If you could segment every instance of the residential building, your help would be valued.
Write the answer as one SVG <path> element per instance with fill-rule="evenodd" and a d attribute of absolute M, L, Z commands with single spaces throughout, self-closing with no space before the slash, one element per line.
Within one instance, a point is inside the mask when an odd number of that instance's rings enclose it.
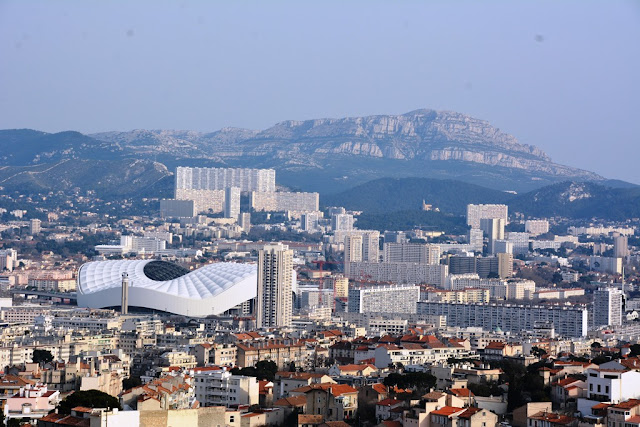
<path fill-rule="evenodd" d="M 448 265 L 436 265 L 412 263 L 388 263 L 366 262 L 351 262 L 349 266 L 348 278 L 354 280 L 364 280 L 378 282 L 428 284 L 434 285 L 442 287 L 444 285 L 448 271 Z"/>
<path fill-rule="evenodd" d="M 420 301 L 417 305 L 417 314 L 422 315 L 444 315 L 448 326 L 465 327 L 471 327 L 476 326 L 488 331 L 493 331 L 499 328 L 505 332 L 520 333 L 524 330 L 533 330 L 537 322 L 548 322 L 553 323 L 556 333 L 565 337 L 581 337 L 587 335 L 588 323 L 588 313 L 586 308 L 576 305 L 568 307 L 562 306 L 521 305 L 509 304 L 467 304 Z"/>
<path fill-rule="evenodd" d="M 405 262 L 431 264 L 439 264 L 440 258 L 440 247 L 436 245 L 416 243 L 389 243 L 385 242 L 384 247 L 384 262 L 390 263 L 395 262 Z"/>
<path fill-rule="evenodd" d="M 225 197 L 224 214 L 225 218 L 230 218 L 237 219 L 240 212 L 240 204 L 241 192 L 240 188 L 236 187 L 227 187 L 225 190 Z"/>
<path fill-rule="evenodd" d="M 622 324 L 622 317 L 624 313 L 624 294 L 620 289 L 608 287 L 610 288 L 600 288 L 594 291 L 593 302 L 593 323 L 595 327 L 602 326 L 618 326 Z"/>
<path fill-rule="evenodd" d="M 225 369 L 220 370 L 209 370 L 197 371 L 194 377 L 195 393 L 196 398 L 204 407 L 211 406 L 250 405 L 257 405 L 259 401 L 259 387 L 257 378 L 248 376 L 234 375 Z"/>
<path fill-rule="evenodd" d="M 175 185 L 176 190 L 180 189 L 197 190 L 223 190 L 230 187 L 236 187 L 243 191 L 250 191 L 273 192 L 276 190 L 275 178 L 276 172 L 272 169 L 250 169 L 228 168 L 208 168 L 186 167 L 177 167 Z"/>
<path fill-rule="evenodd" d="M 549 220 L 525 220 L 525 232 L 530 234 L 532 236 L 537 236 L 543 234 L 549 233 Z"/>
<path fill-rule="evenodd" d="M 319 193 L 291 192 L 263 192 L 253 191 L 249 194 L 251 208 L 257 211 L 275 211 L 277 212 L 292 211 L 303 213 L 304 212 L 315 212 L 319 210 Z"/>
<path fill-rule="evenodd" d="M 470 204 L 467 207 L 467 225 L 471 226 L 471 228 L 481 228 L 480 223 L 481 219 L 498 218 L 504 220 L 505 225 L 508 221 L 508 206 L 501 204 L 482 204 L 478 205 Z"/>
<path fill-rule="evenodd" d="M 287 327 L 291 325 L 292 305 L 292 280 L 293 266 L 293 251 L 284 245 L 267 245 L 259 251 L 258 264 L 258 277 L 257 308 L 256 321 L 258 328 Z"/>
<path fill-rule="evenodd" d="M 420 298 L 420 290 L 419 286 L 413 285 L 386 285 L 384 286 L 378 286 L 354 288 L 349 291 L 348 304 L 348 311 L 351 313 L 416 313 L 416 303 Z"/>
<path fill-rule="evenodd" d="M 188 218 L 195 217 L 197 213 L 194 200 L 163 199 L 160 202 L 160 218 Z"/>

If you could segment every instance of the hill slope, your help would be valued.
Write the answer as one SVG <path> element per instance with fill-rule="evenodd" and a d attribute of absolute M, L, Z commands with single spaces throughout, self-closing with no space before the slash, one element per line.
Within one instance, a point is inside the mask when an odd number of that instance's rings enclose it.
<path fill-rule="evenodd" d="M 600 218 L 610 220 L 621 220 L 640 217 L 640 187 L 614 188 L 590 182 L 565 182 L 552 185 L 518 195 L 498 191 L 458 181 L 417 178 L 397 179 L 383 178 L 356 187 L 338 194 L 323 197 L 321 200 L 324 206 L 340 205 L 355 210 L 363 210 L 368 214 L 389 215 L 395 212 L 406 211 L 419 211 L 423 199 L 443 212 L 458 215 L 465 215 L 467 203 L 503 203 L 509 205 L 509 212 L 520 212 L 533 217 L 564 217 L 578 219 Z"/>
<path fill-rule="evenodd" d="M 6 166 L 0 167 L 0 187 L 6 191 L 18 191 L 22 194 L 37 193 L 52 191 L 66 191 L 78 188 L 81 192 L 95 191 L 98 196 L 103 198 L 118 197 L 171 197 L 173 185 L 173 176 L 164 165 L 147 160 L 130 159 L 120 160 L 99 160 L 67 159 L 56 163 L 33 166 Z"/>
<path fill-rule="evenodd" d="M 382 178 L 353 188 L 334 195 L 329 195 L 321 199 L 322 204 L 326 206 L 343 206 L 355 210 L 362 210 L 368 213 L 386 213 L 405 210 L 420 210 L 423 201 L 442 211 L 462 215 L 466 214 L 466 205 L 470 203 L 505 203 L 514 198 L 513 194 L 508 193 L 458 181 L 421 178 L 406 178 L 402 179 Z"/>

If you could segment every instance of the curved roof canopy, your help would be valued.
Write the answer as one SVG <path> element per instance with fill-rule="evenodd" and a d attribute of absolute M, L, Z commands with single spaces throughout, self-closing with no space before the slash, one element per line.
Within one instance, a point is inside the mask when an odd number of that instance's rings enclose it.
<path fill-rule="evenodd" d="M 257 292 L 257 268 L 255 264 L 226 263 L 210 264 L 192 271 L 171 262 L 152 260 L 111 260 L 91 262 L 82 265 L 78 274 L 78 306 L 96 308 L 120 306 L 121 302 L 122 274 L 127 272 L 129 279 L 129 305 L 171 312 L 191 316 L 204 316 L 223 313 L 229 309 L 256 296 Z"/>

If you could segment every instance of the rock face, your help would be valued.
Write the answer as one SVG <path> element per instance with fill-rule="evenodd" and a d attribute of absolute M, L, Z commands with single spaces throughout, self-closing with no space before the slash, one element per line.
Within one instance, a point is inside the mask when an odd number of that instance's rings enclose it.
<path fill-rule="evenodd" d="M 164 153 L 183 158 L 204 159 L 225 163 L 246 159 L 261 159 L 262 164 L 285 169 L 326 168 L 333 159 L 384 159 L 404 161 L 417 161 L 426 165 L 436 162 L 456 162 L 508 168 L 565 179 L 600 180 L 600 176 L 589 172 L 553 163 L 545 153 L 535 146 L 520 144 L 514 136 L 502 132 L 485 121 L 454 112 L 427 110 L 417 110 L 401 115 L 383 115 L 351 118 L 296 121 L 288 120 L 262 131 L 227 128 L 209 134 L 187 131 L 148 131 L 140 130 L 122 133 L 113 132 L 91 135 L 95 138 L 114 143 L 129 151 L 139 154 Z"/>

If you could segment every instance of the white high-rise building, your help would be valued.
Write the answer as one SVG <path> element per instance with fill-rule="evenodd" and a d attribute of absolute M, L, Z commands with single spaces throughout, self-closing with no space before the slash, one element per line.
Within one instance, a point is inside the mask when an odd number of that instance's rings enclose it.
<path fill-rule="evenodd" d="M 180 189 L 191 190 L 224 190 L 230 187 L 236 187 L 243 191 L 275 192 L 276 187 L 275 182 L 275 170 L 271 169 L 250 169 L 228 168 L 208 168 L 186 167 L 178 167 L 176 171 L 176 177 L 175 186 L 176 190 Z"/>
<path fill-rule="evenodd" d="M 420 299 L 420 287 L 415 285 L 390 285 L 388 286 L 376 286 L 372 287 L 351 289 L 349 292 L 348 303 L 348 312 L 361 313 L 416 313 L 416 304 Z"/>
<path fill-rule="evenodd" d="M 483 233 L 481 229 L 477 228 L 470 228 L 468 235 L 468 242 L 472 250 L 476 252 L 483 252 Z"/>
<path fill-rule="evenodd" d="M 241 193 L 240 188 L 236 187 L 229 187 L 225 189 L 225 197 L 224 214 L 225 218 L 232 218 L 237 219 L 240 212 L 240 201 Z"/>
<path fill-rule="evenodd" d="M 301 215 L 301 230 L 309 232 L 315 232 L 319 230 L 319 221 L 322 216 L 322 212 L 307 212 Z"/>
<path fill-rule="evenodd" d="M 238 216 L 238 225 L 242 228 L 245 233 L 249 233 L 249 232 L 251 228 L 251 214 L 249 213 L 240 213 Z"/>
<path fill-rule="evenodd" d="M 526 220 L 525 223 L 525 232 L 526 232 L 533 236 L 536 236 L 550 232 L 549 231 L 549 224 L 548 220 Z"/>
<path fill-rule="evenodd" d="M 482 204 L 478 205 L 472 204 L 467 205 L 467 224 L 474 228 L 480 228 L 480 219 L 499 218 L 503 219 L 505 224 L 508 222 L 508 206 L 501 204 Z"/>
<path fill-rule="evenodd" d="M 354 226 L 354 217 L 350 214 L 343 213 L 339 214 L 332 215 L 331 220 L 331 226 L 334 231 L 349 231 L 353 230 Z"/>
<path fill-rule="evenodd" d="M 351 262 L 358 262 L 363 261 L 363 236 L 359 234 L 354 234 L 345 236 L 344 241 L 344 271 L 346 276 L 349 277 L 350 273 L 350 266 Z"/>
<path fill-rule="evenodd" d="M 417 243 L 384 243 L 384 262 L 406 262 L 430 264 L 438 264 L 440 260 L 440 247 L 436 245 Z"/>
<path fill-rule="evenodd" d="M 621 290 L 616 288 L 600 288 L 594 292 L 593 307 L 593 319 L 594 327 L 605 326 L 618 326 L 622 324 L 623 308 L 623 304 L 624 296 Z"/>
<path fill-rule="evenodd" d="M 36 218 L 30 220 L 29 230 L 29 234 L 33 235 L 36 234 L 40 233 L 41 229 L 41 220 Z"/>
<path fill-rule="evenodd" d="M 504 240 L 504 236 L 505 220 L 501 218 L 482 218 L 480 221 L 480 227 L 487 236 L 488 238 L 488 252 L 495 255 L 496 251 L 495 245 L 497 240 Z"/>
<path fill-rule="evenodd" d="M 512 243 L 513 249 L 513 254 L 525 254 L 529 252 L 529 240 L 530 236 L 529 233 L 523 232 L 507 232 L 506 235 L 507 240 Z"/>
<path fill-rule="evenodd" d="M 628 241 L 628 236 L 624 235 L 620 235 L 619 233 L 615 233 L 613 238 L 614 240 L 614 257 L 619 258 L 625 258 L 629 256 Z"/>
<path fill-rule="evenodd" d="M 256 321 L 258 328 L 275 328 L 291 326 L 292 306 L 293 273 L 293 252 L 285 244 L 265 245 L 259 252 L 258 261 L 258 271 L 257 308 Z"/>

